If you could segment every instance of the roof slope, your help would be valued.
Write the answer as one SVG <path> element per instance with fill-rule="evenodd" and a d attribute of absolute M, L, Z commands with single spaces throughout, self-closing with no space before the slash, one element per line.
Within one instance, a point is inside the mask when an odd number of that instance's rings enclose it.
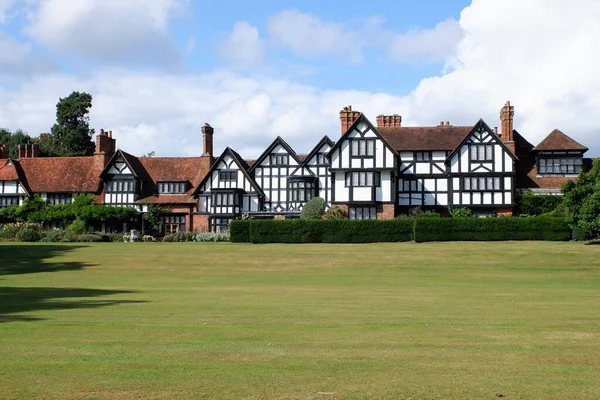
<path fill-rule="evenodd" d="M 83 156 L 81 157 L 45 157 L 23 158 L 19 159 L 18 162 L 23 171 L 26 178 L 28 187 L 32 192 L 41 193 L 72 192 L 97 192 L 100 185 L 100 175 L 104 167 L 102 158 L 93 156 Z"/>
<path fill-rule="evenodd" d="M 14 181 L 19 180 L 18 172 L 15 166 L 11 160 L 7 159 L 2 159 L 0 162 L 0 181 Z"/>
<path fill-rule="evenodd" d="M 582 145 L 561 131 L 557 129 L 555 129 L 538 144 L 533 150 L 537 151 L 548 150 L 569 150 L 586 151 L 589 149 Z"/>
<path fill-rule="evenodd" d="M 455 126 L 443 125 L 445 126 L 421 127 L 378 127 L 377 129 L 393 147 L 397 151 L 427 151 L 440 150 L 453 151 L 472 130 L 474 126 Z"/>

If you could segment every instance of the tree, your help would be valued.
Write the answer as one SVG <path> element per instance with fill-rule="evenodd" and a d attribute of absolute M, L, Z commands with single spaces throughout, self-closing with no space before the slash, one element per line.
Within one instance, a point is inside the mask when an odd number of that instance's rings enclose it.
<path fill-rule="evenodd" d="M 13 133 L 6 129 L 0 128 L 0 145 L 4 144 L 8 145 L 9 150 L 11 158 L 18 158 L 17 147 L 20 143 L 21 145 L 36 141 L 33 139 L 28 135 L 19 129 Z"/>
<path fill-rule="evenodd" d="M 592 239 L 600 237 L 600 160 L 596 160 L 593 164 L 592 169 L 588 172 L 582 172 L 576 180 L 565 183 L 562 188 L 564 196 L 564 203 L 567 208 L 567 218 L 578 238 L 583 239 Z"/>
<path fill-rule="evenodd" d="M 57 104 L 56 118 L 56 122 L 51 129 L 51 143 L 49 147 L 48 152 L 55 156 L 77 156 L 92 155 L 94 152 L 94 143 L 92 139 L 95 130 L 89 128 L 89 111 L 92 106 L 92 95 L 88 93 L 74 92 L 66 98 L 60 98 Z"/>
<path fill-rule="evenodd" d="M 320 197 L 315 197 L 307 202 L 303 207 L 301 212 L 300 219 L 320 219 L 325 212 L 325 200 Z"/>

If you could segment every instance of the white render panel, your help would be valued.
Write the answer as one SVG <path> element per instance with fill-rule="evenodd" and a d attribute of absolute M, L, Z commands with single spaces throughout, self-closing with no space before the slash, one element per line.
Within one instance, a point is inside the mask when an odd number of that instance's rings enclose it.
<path fill-rule="evenodd" d="M 392 151 L 388 148 L 386 146 L 385 150 L 386 154 L 386 167 L 389 168 L 393 168 L 395 164 L 395 156 Z"/>
<path fill-rule="evenodd" d="M 200 196 L 199 199 L 199 211 L 202 212 L 206 212 L 208 209 L 207 202 L 208 204 L 208 198 L 205 196 Z"/>
<path fill-rule="evenodd" d="M 497 193 L 494 193 L 494 204 L 503 204 L 503 194 L 499 192 L 495 192 Z"/>
<path fill-rule="evenodd" d="M 338 202 L 344 202 L 349 201 L 349 193 L 348 188 L 345 187 L 345 175 L 342 171 L 342 173 L 334 173 L 335 181 L 334 179 L 335 189 L 335 198 L 331 201 Z"/>
<path fill-rule="evenodd" d="M 470 198 L 470 194 L 468 193 L 461 193 L 462 195 L 462 204 L 466 205 L 470 205 L 471 203 Z"/>
<path fill-rule="evenodd" d="M 361 168 L 362 162 L 361 164 L 361 159 L 357 158 L 351 158 L 351 168 Z"/>
<path fill-rule="evenodd" d="M 505 171 L 503 172 L 512 172 L 513 170 L 513 161 L 509 154 L 506 151 L 505 153 Z"/>
<path fill-rule="evenodd" d="M 461 204 L 460 197 L 460 193 L 453 193 L 453 204 L 457 205 Z"/>
<path fill-rule="evenodd" d="M 504 189 L 507 190 L 512 190 L 512 178 L 510 177 L 505 177 L 504 180 Z"/>
<path fill-rule="evenodd" d="M 371 187 L 354 187 L 353 189 L 352 187 L 353 193 L 353 201 L 373 201 L 372 196 L 371 198 L 372 192 L 372 191 Z"/>
<path fill-rule="evenodd" d="M 340 154 L 341 154 L 339 149 L 337 149 L 332 153 L 331 154 L 331 165 L 334 167 L 341 167 L 340 162 Z"/>
<path fill-rule="evenodd" d="M 344 141 L 341 145 L 340 147 L 341 155 L 340 154 L 341 160 L 341 167 L 344 168 L 348 168 L 349 166 L 349 158 L 350 160 L 349 153 L 350 149 L 349 147 L 349 143 L 348 141 Z"/>
<path fill-rule="evenodd" d="M 447 191 L 448 189 L 448 180 L 446 179 L 437 179 L 437 187 L 438 191 Z"/>
<path fill-rule="evenodd" d="M 432 160 L 435 161 L 445 161 L 446 157 L 446 153 L 443 151 L 433 151 L 432 154 Z"/>
<path fill-rule="evenodd" d="M 504 155 L 504 151 L 502 147 L 499 145 L 495 145 L 494 148 L 494 157 L 495 161 L 494 166 L 494 171 L 497 172 L 504 172 L 503 170 L 502 163 Z"/>
<path fill-rule="evenodd" d="M 483 192 L 483 204 L 489 205 L 493 204 L 492 195 L 493 194 L 489 192 L 485 192 L 484 194 Z"/>
<path fill-rule="evenodd" d="M 407 161 L 412 161 L 414 158 L 414 153 L 412 152 L 400 152 L 400 158 L 402 162 Z"/>
<path fill-rule="evenodd" d="M 451 158 L 450 163 L 450 168 L 451 172 L 456 173 L 460 172 L 459 171 L 459 163 L 458 161 L 460 157 L 460 154 L 457 153 Z"/>
<path fill-rule="evenodd" d="M 416 174 L 429 174 L 430 172 L 430 167 L 429 163 L 416 163 Z"/>
<path fill-rule="evenodd" d="M 381 200 L 379 201 L 383 201 L 388 202 L 392 200 L 392 183 L 390 173 L 389 171 L 383 171 L 385 172 L 381 172 Z"/>
<path fill-rule="evenodd" d="M 424 185 L 424 190 L 430 192 L 435 192 L 435 179 L 425 179 L 423 183 Z"/>
<path fill-rule="evenodd" d="M 365 139 L 366 138 L 375 138 L 378 136 L 373 132 L 375 131 L 369 130 L 364 134 Z"/>
<path fill-rule="evenodd" d="M 469 172 L 469 161 L 468 146 L 462 146 L 460 150 L 460 157 L 461 171 L 459 172 Z"/>
<path fill-rule="evenodd" d="M 478 205 L 482 204 L 481 193 L 477 192 L 474 192 L 472 197 L 473 199 L 473 205 Z"/>
<path fill-rule="evenodd" d="M 371 158 L 367 158 L 365 159 L 364 160 L 364 168 L 375 168 L 374 164 L 374 160 Z M 378 155 L 377 157 L 377 164 L 380 165 L 382 164 L 382 160 Z"/>
<path fill-rule="evenodd" d="M 510 192 L 505 192 L 505 203 L 507 204 L 511 204 L 512 202 L 512 193 Z"/>
<path fill-rule="evenodd" d="M 437 202 L 439 205 L 446 206 L 448 205 L 448 194 L 444 193 L 438 193 L 436 197 L 437 198 Z"/>
<path fill-rule="evenodd" d="M 357 125 L 357 129 L 361 132 L 364 132 L 368 127 L 368 125 L 362 122 Z"/>

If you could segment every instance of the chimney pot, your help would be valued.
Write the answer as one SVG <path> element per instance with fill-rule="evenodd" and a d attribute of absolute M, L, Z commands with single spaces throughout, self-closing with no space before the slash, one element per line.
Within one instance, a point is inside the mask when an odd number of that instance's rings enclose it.
<path fill-rule="evenodd" d="M 450 126 L 450 122 L 448 121 L 446 121 L 446 126 Z"/>
<path fill-rule="evenodd" d="M 104 135 L 105 133 L 104 129 L 100 129 L 99 135 Z"/>

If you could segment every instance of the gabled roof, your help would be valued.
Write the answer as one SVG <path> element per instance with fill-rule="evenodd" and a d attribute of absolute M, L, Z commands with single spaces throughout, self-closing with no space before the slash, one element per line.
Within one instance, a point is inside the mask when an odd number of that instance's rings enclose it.
<path fill-rule="evenodd" d="M 290 154 L 299 165 L 303 163 L 298 157 L 295 151 L 289 145 L 284 139 L 278 136 L 265 151 L 261 155 L 254 163 L 250 168 L 250 172 L 251 172 L 264 161 L 265 158 L 272 152 L 274 148 L 280 145 Z"/>
<path fill-rule="evenodd" d="M 334 145 L 334 143 L 326 134 L 317 144 L 313 149 L 305 158 L 302 162 L 306 163 L 316 154 L 321 147 L 325 144 L 329 145 L 331 149 Z"/>
<path fill-rule="evenodd" d="M 260 197 L 261 196 L 264 197 L 265 195 L 261 187 L 257 184 L 248 171 L 249 168 L 246 162 L 242 159 L 240 155 L 232 149 L 227 146 L 224 151 L 214 163 L 210 169 L 204 176 L 202 180 L 197 184 L 195 189 L 191 195 L 196 195 L 199 191 L 200 187 L 205 184 L 207 180 L 212 174 L 212 172 L 216 170 L 218 166 L 223 160 L 226 155 L 230 155 L 238 166 L 244 175 L 255 188 Z"/>
<path fill-rule="evenodd" d="M 400 151 L 453 151 L 459 144 L 472 130 L 473 126 L 461 126 L 439 125 L 441 126 L 421 127 L 377 127 L 378 131 L 385 137 L 395 150 Z"/>
<path fill-rule="evenodd" d="M 19 180 L 18 173 L 13 161 L 10 159 L 2 159 L 0 162 L 0 181 L 15 181 Z"/>
<path fill-rule="evenodd" d="M 137 157 L 119 149 L 115 153 L 108 162 L 104 168 L 101 173 L 101 177 L 105 178 L 105 176 L 116 161 L 120 156 L 124 160 L 130 170 L 131 170 L 134 177 L 142 179 L 151 179 L 143 166 Z"/>
<path fill-rule="evenodd" d="M 83 156 L 79 157 L 44 157 L 24 158 L 18 159 L 18 164 L 23 171 L 29 191 L 36 193 L 50 193 L 65 192 L 76 193 L 83 192 L 94 193 L 98 191 L 100 186 L 100 175 L 103 169 L 103 158 L 94 156 Z"/>
<path fill-rule="evenodd" d="M 460 142 L 456 146 L 453 150 L 448 156 L 446 162 L 448 162 L 460 149 L 468 140 L 474 131 L 481 127 L 486 131 L 491 134 L 492 137 L 495 138 L 496 143 L 500 145 L 510 156 L 516 162 L 517 158 L 515 155 L 504 143 L 491 129 L 481 118 L 471 129 Z"/>
<path fill-rule="evenodd" d="M 360 123 L 364 123 L 368 125 L 378 138 L 391 150 L 393 154 L 398 155 L 396 150 L 387 139 L 387 138 L 380 133 L 378 128 L 373 125 L 364 114 L 361 113 L 355 121 L 341 137 L 338 141 L 334 143 L 326 157 L 330 159 L 333 150 L 337 149 L 346 138 L 357 128 Z"/>
<path fill-rule="evenodd" d="M 538 145 L 534 147 L 533 151 L 554 150 L 565 150 L 582 151 L 584 152 L 588 150 L 588 148 L 582 145 L 558 129 L 554 129 L 548 136 L 541 141 Z"/>

